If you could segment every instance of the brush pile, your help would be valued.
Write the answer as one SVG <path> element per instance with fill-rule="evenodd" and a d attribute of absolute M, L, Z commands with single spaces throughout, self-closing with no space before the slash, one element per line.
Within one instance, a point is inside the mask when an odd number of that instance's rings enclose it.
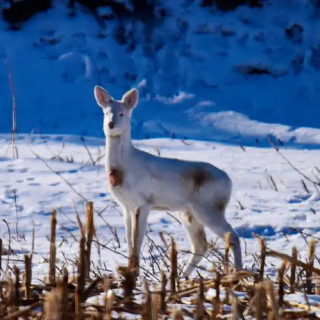
<path fill-rule="evenodd" d="M 314 267 L 315 251 L 315 241 L 310 242 L 308 262 L 299 261 L 297 251 L 294 247 L 291 255 L 269 250 L 263 238 L 259 238 L 261 252 L 260 257 L 259 268 L 255 270 L 234 271 L 229 261 L 230 237 L 226 234 L 225 243 L 225 252 L 219 252 L 224 257 L 221 268 L 214 269 L 206 278 L 199 274 L 197 279 L 181 279 L 178 275 L 177 251 L 175 241 L 171 239 L 171 252 L 167 255 L 170 262 L 170 272 L 166 275 L 162 270 L 158 276 L 153 275 L 154 281 L 148 281 L 139 276 L 138 258 L 135 254 L 129 258 L 127 266 L 119 267 L 117 274 L 99 275 L 92 272 L 91 249 L 95 233 L 93 203 L 87 202 L 87 220 L 84 227 L 77 215 L 80 230 L 79 251 L 77 266 L 77 271 L 70 275 L 66 268 L 61 269 L 56 264 L 56 211 L 52 210 L 51 223 L 49 273 L 41 285 L 31 283 L 32 275 L 32 253 L 24 257 L 25 269 L 23 273 L 15 265 L 9 266 L 6 271 L 1 268 L 1 257 L 10 256 L 10 244 L 6 248 L 0 239 L 0 319 L 53 319 L 57 320 L 80 319 L 157 319 L 161 318 L 182 319 L 186 318 L 197 319 L 244 318 L 269 319 L 283 319 L 312 318 L 320 317 L 320 306 L 310 305 L 308 296 L 320 294 L 320 270 Z M 266 260 L 270 256 L 282 260 L 282 264 L 273 282 L 265 273 Z M 295 293 L 305 298 L 305 303 L 294 303 L 286 297 Z M 139 230 L 135 228 L 133 253 L 136 249 Z M 135 222 L 138 226 L 139 210 L 137 210 Z"/>

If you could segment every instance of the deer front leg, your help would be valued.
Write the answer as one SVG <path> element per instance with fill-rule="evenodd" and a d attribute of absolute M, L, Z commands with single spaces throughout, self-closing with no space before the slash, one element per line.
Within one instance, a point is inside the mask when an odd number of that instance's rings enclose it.
<path fill-rule="evenodd" d="M 150 205 L 146 205 L 135 208 L 137 209 L 132 214 L 133 223 L 132 224 L 132 244 L 137 246 L 136 251 L 135 253 L 137 258 L 137 262 L 139 262 L 140 255 L 143 241 L 144 237 L 145 237 L 147 224 L 147 220 L 150 210 Z"/>
<path fill-rule="evenodd" d="M 124 211 L 124 220 L 126 233 L 127 247 L 128 245 L 127 252 L 129 258 L 132 254 L 132 245 L 133 247 L 132 238 L 132 217 L 130 212 L 128 209 L 124 208 L 123 213 Z"/>

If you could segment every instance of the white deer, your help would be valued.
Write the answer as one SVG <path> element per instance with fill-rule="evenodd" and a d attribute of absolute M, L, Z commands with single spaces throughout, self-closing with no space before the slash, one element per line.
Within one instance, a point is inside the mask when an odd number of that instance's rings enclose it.
<path fill-rule="evenodd" d="M 132 253 L 133 233 L 133 224 L 135 217 L 136 208 L 140 208 L 138 231 L 139 229 L 137 256 L 139 257 L 144 237 L 146 232 L 147 220 L 150 210 L 165 210 L 177 211 L 179 219 L 185 227 L 192 249 L 191 259 L 184 270 L 184 276 L 189 277 L 207 250 L 207 244 L 204 226 L 212 230 L 217 236 L 222 237 L 230 231 L 236 269 L 242 269 L 242 259 L 239 239 L 237 234 L 226 220 L 224 213 L 230 197 L 232 186 L 231 180 L 225 172 L 207 163 L 157 157 L 134 147 L 131 140 L 131 118 L 133 109 L 137 106 L 139 95 L 137 90 L 133 89 L 124 94 L 121 101 L 112 98 L 110 94 L 101 87 L 95 86 L 94 93 L 97 103 L 102 108 L 104 115 L 104 123 L 103 127 L 106 138 L 106 168 L 110 192 L 123 209 L 129 257 Z"/>

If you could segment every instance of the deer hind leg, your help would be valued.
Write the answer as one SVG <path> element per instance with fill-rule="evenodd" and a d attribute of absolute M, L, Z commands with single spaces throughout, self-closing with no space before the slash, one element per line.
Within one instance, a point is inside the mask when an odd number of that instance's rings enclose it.
<path fill-rule="evenodd" d="M 242 270 L 242 259 L 241 248 L 239 238 L 236 232 L 226 220 L 224 214 L 224 208 L 220 210 L 217 208 L 212 211 L 212 208 L 208 209 L 201 205 L 196 205 L 198 206 L 194 206 L 194 213 L 198 220 L 199 220 L 205 225 L 219 237 L 223 239 L 226 233 L 230 232 L 231 238 L 231 245 L 234 257 L 235 266 L 237 270 Z"/>
<path fill-rule="evenodd" d="M 223 238 L 226 233 L 230 233 L 231 237 L 231 246 L 233 253 L 234 257 L 234 261 L 236 269 L 237 270 L 241 270 L 242 268 L 242 259 L 241 248 L 239 238 L 236 232 L 226 220 L 223 216 L 221 223 L 223 225 L 217 228 L 211 228 L 219 237 Z"/>
<path fill-rule="evenodd" d="M 200 224 L 191 211 L 187 211 L 185 212 L 180 212 L 179 214 L 180 220 L 183 224 L 188 236 L 191 246 L 191 250 L 192 254 L 190 259 L 186 267 L 184 268 L 183 273 L 184 276 L 189 277 L 200 261 L 205 253 L 207 249 L 207 242 L 204 227 L 201 223 Z"/>

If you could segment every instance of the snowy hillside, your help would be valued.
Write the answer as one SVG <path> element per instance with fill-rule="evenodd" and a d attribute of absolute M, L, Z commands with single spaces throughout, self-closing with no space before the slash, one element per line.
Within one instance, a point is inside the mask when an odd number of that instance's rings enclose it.
<path fill-rule="evenodd" d="M 320 59 L 319 38 L 320 25 L 319 14 L 311 0 L 263 1 L 263 8 L 241 6 L 230 12 L 216 11 L 213 6 L 201 7 L 199 1 L 160 1 L 155 18 L 146 23 L 139 19 L 119 18 L 107 7 L 99 11 L 100 21 L 78 4 L 75 10 L 75 16 L 69 17 L 69 10 L 63 0 L 55 0 L 52 9 L 34 16 L 17 31 L 8 30 L 8 24 L 1 19 L 0 26 L 0 56 L 11 68 L 17 99 L 17 114 L 18 132 L 23 133 L 36 132 L 62 134 L 76 134 L 101 137 L 101 112 L 94 102 L 92 91 L 94 85 L 101 83 L 118 99 L 129 87 L 139 87 L 142 99 L 134 115 L 133 136 L 139 139 L 151 137 L 172 137 L 232 142 L 245 145 L 266 144 L 265 137 L 270 134 L 292 144 L 319 144 Z M 11 130 L 12 100 L 6 64 L 0 63 L 0 131 L 5 133 Z"/>

